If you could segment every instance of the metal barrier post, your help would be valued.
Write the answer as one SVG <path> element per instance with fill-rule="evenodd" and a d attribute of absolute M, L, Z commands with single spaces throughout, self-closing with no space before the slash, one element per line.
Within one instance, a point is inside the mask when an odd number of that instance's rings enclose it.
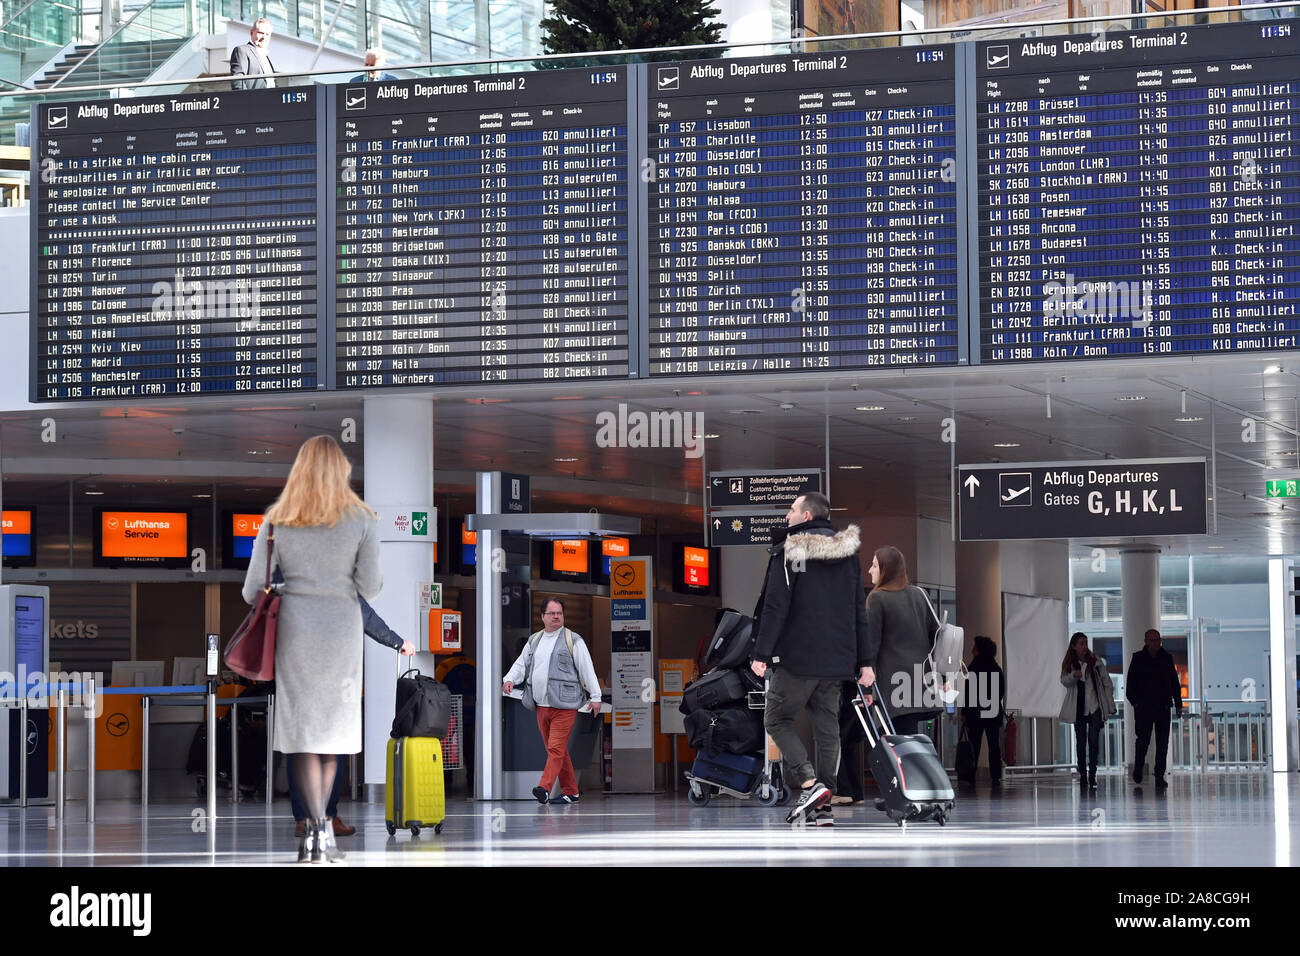
<path fill-rule="evenodd" d="M 150 741 L 150 699 L 148 695 L 142 695 L 142 807 L 147 807 L 149 799 L 149 763 Z"/>
<path fill-rule="evenodd" d="M 26 738 L 28 718 L 28 698 L 24 696 L 19 698 L 20 726 L 22 730 L 20 739 L 21 743 L 21 757 L 19 761 L 20 793 L 21 806 L 25 809 L 28 805 L 28 762 L 26 758 Z"/>
<path fill-rule="evenodd" d="M 86 701 L 87 741 L 87 823 L 95 823 L 96 744 L 95 695 L 96 689 L 93 676 L 83 681 L 83 692 Z"/>
<path fill-rule="evenodd" d="M 216 813 L 216 791 L 217 787 L 216 770 L 216 680 L 209 678 L 207 683 L 207 824 L 210 833 L 214 832 Z"/>
<path fill-rule="evenodd" d="M 67 691 L 61 687 L 57 693 L 56 757 L 56 819 L 63 820 L 65 805 L 66 726 Z M 26 763 L 25 744 L 26 725 L 22 728 L 24 732 L 23 762 Z"/>
<path fill-rule="evenodd" d="M 266 714 L 266 780 L 265 799 L 266 807 L 271 808 L 273 801 L 273 783 L 274 779 L 273 744 L 274 710 L 274 694 L 267 695 Z"/>
<path fill-rule="evenodd" d="M 231 735 L 231 803 L 239 803 L 239 775 L 238 752 L 238 698 L 231 698 L 230 703 Z"/>

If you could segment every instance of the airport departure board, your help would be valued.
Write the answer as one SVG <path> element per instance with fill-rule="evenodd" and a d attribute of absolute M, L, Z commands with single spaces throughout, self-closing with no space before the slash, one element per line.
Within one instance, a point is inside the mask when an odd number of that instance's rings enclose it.
<path fill-rule="evenodd" d="M 1300 221 L 1300 63 L 1293 21 L 1255 22 L 1210 27 L 1009 40 L 976 44 L 980 310 L 979 355 L 981 362 L 1241 352 L 1297 348 L 1300 343 L 1300 239 L 1295 232 Z"/>
<path fill-rule="evenodd" d="M 415 385 L 429 386 L 627 377 L 629 370 L 628 82 L 625 66 L 598 70 L 561 70 L 344 86 L 337 101 L 337 384 L 340 388 Z"/>
<path fill-rule="evenodd" d="M 649 372 L 654 376 L 954 364 L 959 360 L 954 50 L 950 46 L 908 48 L 753 59 L 718 59 L 649 67 L 649 157 L 653 163 L 649 196 Z"/>
<path fill-rule="evenodd" d="M 117 399 L 156 396 L 313 389 L 317 387 L 317 173 L 315 91 L 298 89 L 114 99 L 40 106 L 34 175 L 40 175 L 34 216 L 33 393 L 37 400 Z"/>

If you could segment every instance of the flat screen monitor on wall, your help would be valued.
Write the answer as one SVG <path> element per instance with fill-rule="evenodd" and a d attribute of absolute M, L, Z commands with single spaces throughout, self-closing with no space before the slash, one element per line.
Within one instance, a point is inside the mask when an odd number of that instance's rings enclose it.
<path fill-rule="evenodd" d="M 674 547 L 674 590 L 679 593 L 702 594 L 712 594 L 711 581 L 711 554 L 708 548 L 680 544 Z"/>
<path fill-rule="evenodd" d="M 263 515 L 249 510 L 224 512 L 221 520 L 222 536 L 222 568 L 246 570 L 249 565 L 255 539 L 263 521 Z"/>
<path fill-rule="evenodd" d="M 142 566 L 169 568 L 189 568 L 191 560 L 188 512 L 151 512 L 96 509 L 94 523 L 94 566 L 116 568 Z"/>
<path fill-rule="evenodd" d="M 4 565 L 10 567 L 22 567 L 35 565 L 36 542 L 34 531 L 34 512 L 30 510 L 4 510 L 2 514 L 3 539 L 0 547 Z"/>
<path fill-rule="evenodd" d="M 572 581 L 585 583 L 591 581 L 590 564 L 590 551 L 588 541 L 581 539 L 563 539 L 542 543 L 542 576 L 550 580 Z"/>
<path fill-rule="evenodd" d="M 110 686 L 117 687 L 157 687 L 163 685 L 164 661 L 131 661 L 116 661 L 112 663 Z"/>

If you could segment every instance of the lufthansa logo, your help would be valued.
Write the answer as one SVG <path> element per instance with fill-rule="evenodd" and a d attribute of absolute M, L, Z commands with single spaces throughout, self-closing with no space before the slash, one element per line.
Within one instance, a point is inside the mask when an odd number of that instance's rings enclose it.
<path fill-rule="evenodd" d="M 636 579 L 636 573 L 634 567 L 624 564 L 616 567 L 614 575 L 616 583 L 620 586 L 625 587 L 632 585 Z"/>
<path fill-rule="evenodd" d="M 118 737 L 126 736 L 130 728 L 129 718 L 125 714 L 119 713 L 114 713 L 107 718 L 106 723 L 106 729 L 111 736 Z"/>

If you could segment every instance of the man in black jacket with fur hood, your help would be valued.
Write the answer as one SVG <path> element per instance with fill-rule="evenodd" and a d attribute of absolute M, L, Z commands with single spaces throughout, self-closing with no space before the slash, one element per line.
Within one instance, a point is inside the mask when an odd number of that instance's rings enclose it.
<path fill-rule="evenodd" d="M 839 711 L 842 682 L 862 677 L 867 645 L 867 625 L 859 557 L 859 530 L 854 524 L 837 533 L 829 521 L 830 503 L 822 494 L 809 493 L 796 498 L 787 515 L 787 529 L 775 533 L 760 606 L 753 670 L 761 678 L 772 667 L 765 714 L 765 728 L 780 748 L 790 777 L 801 786 L 800 798 L 786 818 L 792 824 L 834 825 L 829 804 L 840 758 Z M 817 752 L 815 769 L 794 726 L 799 711 L 809 709 Z"/>

